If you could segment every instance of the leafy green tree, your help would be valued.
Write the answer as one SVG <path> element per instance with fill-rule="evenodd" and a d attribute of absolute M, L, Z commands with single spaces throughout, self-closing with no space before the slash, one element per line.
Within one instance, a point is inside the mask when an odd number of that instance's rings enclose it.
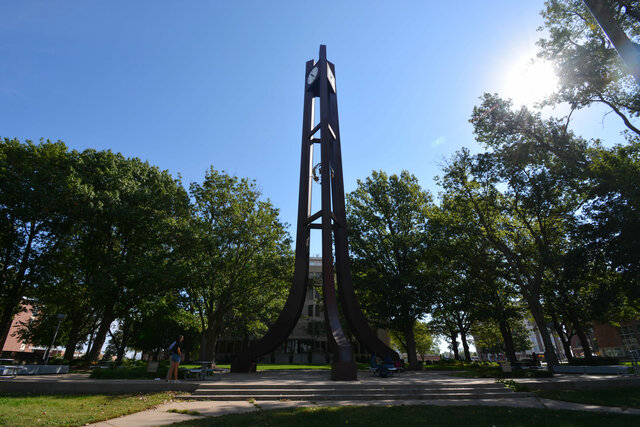
<path fill-rule="evenodd" d="M 416 178 L 405 170 L 399 175 L 389 175 L 381 171 L 374 171 L 364 182 L 359 180 L 357 189 L 347 195 L 347 220 L 350 228 L 349 237 L 353 278 L 359 299 L 370 319 L 375 325 L 403 334 L 410 367 L 418 368 L 414 330 L 417 320 L 425 316 L 433 303 L 434 286 L 428 275 L 428 258 L 429 214 L 432 207 L 431 195 L 420 187 Z"/>
<path fill-rule="evenodd" d="M 505 344 L 499 325 L 493 321 L 477 322 L 472 326 L 471 331 L 478 352 L 493 353 L 505 353 L 507 350 Z M 513 337 L 514 351 L 525 351 L 531 348 L 531 343 L 529 339 L 529 335 L 525 325 L 522 319 L 514 319 L 508 324 Z"/>
<path fill-rule="evenodd" d="M 477 139 L 493 151 L 472 156 L 464 149 L 445 170 L 444 188 L 456 196 L 465 199 L 472 208 L 477 223 L 481 225 L 482 235 L 506 260 L 513 280 L 528 306 L 540 330 L 546 349 L 546 358 L 552 365 L 557 363 L 548 329 L 542 300 L 546 286 L 555 286 L 562 256 L 567 250 L 567 234 L 576 227 L 576 214 L 585 199 L 583 181 L 567 172 L 566 158 L 584 159 L 584 142 L 576 137 L 559 121 L 551 119 L 545 121 L 525 108 L 518 111 L 510 110 L 509 103 L 490 95 L 485 95 L 482 106 L 475 108 L 472 120 Z"/>
<path fill-rule="evenodd" d="M 547 102 L 553 105 L 564 102 L 568 103 L 572 109 L 578 109 L 595 104 L 605 105 L 618 115 L 629 130 L 639 136 L 640 131 L 633 121 L 640 113 L 640 86 L 636 83 L 616 51 L 589 11 L 581 0 L 550 0 L 545 3 L 545 8 L 542 12 L 544 27 L 548 35 L 537 42 L 540 48 L 539 55 L 555 64 L 557 75 L 561 77 L 558 90 Z M 637 1 L 613 0 L 606 2 L 614 20 L 627 35 L 632 42 L 640 43 L 640 17 Z"/>
<path fill-rule="evenodd" d="M 426 322 L 417 321 L 414 327 L 414 335 L 416 343 L 416 351 L 423 361 L 427 353 L 438 353 L 437 342 L 435 336 L 429 326 Z M 402 352 L 407 353 L 407 347 L 403 335 L 392 330 L 390 335 L 392 346 Z"/>
<path fill-rule="evenodd" d="M 214 360 L 217 339 L 233 319 L 244 321 L 245 331 L 250 332 L 257 322 L 264 321 L 272 316 L 274 306 L 269 302 L 281 299 L 286 293 L 292 274 L 290 239 L 284 225 L 278 220 L 278 210 L 267 200 L 261 200 L 261 194 L 254 182 L 216 171 L 213 167 L 206 174 L 203 183 L 191 183 L 190 192 L 194 202 L 190 226 L 191 232 L 190 243 L 181 248 L 187 275 L 186 287 L 194 312 L 199 318 L 201 331 L 200 356 L 202 360 Z"/>
<path fill-rule="evenodd" d="M 199 324 L 198 317 L 187 309 L 187 302 L 173 292 L 144 301 L 137 305 L 135 312 L 131 317 L 131 337 L 128 342 L 131 349 L 151 354 L 156 358 L 180 335 L 184 336 L 183 344 L 186 354 L 199 345 Z"/>
<path fill-rule="evenodd" d="M 578 254 L 588 258 L 589 266 L 599 267 L 600 272 L 597 276 L 606 278 L 598 304 L 607 315 L 601 316 L 613 320 L 620 320 L 636 316 L 640 309 L 640 243 L 637 231 L 640 227 L 640 190 L 637 183 L 640 178 L 640 138 L 632 138 L 628 145 L 618 145 L 608 149 L 594 150 L 589 169 L 592 198 L 585 205 L 586 220 L 581 227 L 582 241 L 588 242 L 580 245 L 583 250 Z M 581 269 L 582 274 L 588 272 Z M 589 274 L 593 275 L 591 267 Z"/>
<path fill-rule="evenodd" d="M 49 281 L 49 272 L 45 267 L 49 259 L 57 250 L 70 224 L 68 212 L 70 163 L 71 157 L 63 143 L 42 142 L 35 144 L 30 141 L 21 144 L 18 140 L 3 139 L 0 143 L 0 349 L 4 346 L 13 318 L 19 311 L 24 298 L 34 298 L 38 286 Z"/>
<path fill-rule="evenodd" d="M 82 263 L 82 279 L 90 293 L 90 304 L 99 310 L 100 323 L 87 356 L 87 360 L 96 360 L 115 319 L 125 321 L 130 309 L 146 299 L 176 286 L 172 269 L 174 239 L 177 220 L 188 213 L 188 199 L 184 188 L 166 171 L 162 171 L 136 158 L 127 159 L 120 154 L 104 151 L 88 150 L 82 153 L 77 168 L 78 179 L 77 186 L 82 207 L 81 218 L 83 227 L 79 235 L 82 260 L 88 261 Z"/>

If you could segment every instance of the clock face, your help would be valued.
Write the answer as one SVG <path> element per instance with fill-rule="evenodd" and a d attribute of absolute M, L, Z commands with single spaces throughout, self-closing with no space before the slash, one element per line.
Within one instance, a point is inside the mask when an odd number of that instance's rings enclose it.
<path fill-rule="evenodd" d="M 310 72 L 307 79 L 307 84 L 310 85 L 316 80 L 318 74 L 318 70 L 319 71 L 317 67 L 314 67 Z"/>
<path fill-rule="evenodd" d="M 331 69 L 327 63 L 327 76 L 332 89 L 334 93 L 336 92 L 335 81 L 335 77 L 332 72 Z"/>

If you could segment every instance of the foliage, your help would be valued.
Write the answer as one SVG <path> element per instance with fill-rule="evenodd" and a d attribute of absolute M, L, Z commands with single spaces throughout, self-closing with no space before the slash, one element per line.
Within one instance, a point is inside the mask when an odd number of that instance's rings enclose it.
<path fill-rule="evenodd" d="M 504 384 L 507 387 L 511 389 L 515 392 L 527 392 L 531 390 L 525 385 L 521 384 L 509 379 L 497 379 L 495 382 Z"/>
<path fill-rule="evenodd" d="M 358 180 L 357 189 L 347 195 L 347 221 L 349 225 L 349 241 L 351 249 L 353 277 L 359 300 L 375 325 L 393 330 L 404 335 L 409 362 L 412 367 L 417 365 L 414 332 L 414 324 L 427 313 L 433 301 L 433 287 L 427 274 L 428 260 L 429 213 L 432 208 L 431 195 L 420 187 L 416 178 L 405 170 L 399 175 L 389 175 L 381 171 L 375 171 L 364 181 Z"/>
<path fill-rule="evenodd" d="M 37 293 L 38 287 L 50 279 L 50 272 L 46 267 L 49 263 L 51 257 L 58 249 L 71 223 L 68 207 L 71 201 L 70 190 L 70 176 L 71 156 L 62 142 L 41 141 L 38 145 L 26 140 L 24 144 L 16 140 L 0 139 L 0 348 L 3 347 L 14 315 L 18 313 L 23 299 L 33 298 Z"/>
<path fill-rule="evenodd" d="M 545 3 L 545 8 L 541 13 L 544 19 L 544 28 L 548 35 L 538 41 L 539 54 L 542 58 L 553 61 L 556 68 L 556 74 L 561 77 L 558 90 L 547 102 L 553 105 L 564 102 L 568 103 L 572 109 L 579 109 L 595 104 L 605 105 L 621 118 L 629 130 L 638 135 L 640 131 L 633 123 L 633 118 L 640 116 L 640 89 L 605 34 L 589 11 L 581 0 L 550 0 Z M 608 1 L 613 18 L 632 41 L 640 44 L 640 16 L 637 7 L 626 1 Z"/>
<path fill-rule="evenodd" d="M 192 183 L 189 190 L 195 202 L 189 226 L 189 237 L 181 247 L 186 271 L 186 290 L 189 296 L 189 301 L 200 321 L 201 335 L 200 359 L 213 360 L 217 337 L 229 326 L 244 336 L 266 330 L 262 325 L 268 325 L 283 305 L 292 271 L 291 242 L 284 225 L 278 219 L 278 210 L 267 200 L 261 200 L 261 194 L 254 182 L 237 178 L 211 168 L 205 176 L 203 183 Z"/>
<path fill-rule="evenodd" d="M 166 349 L 180 335 L 184 336 L 183 346 L 185 352 L 189 352 L 198 342 L 199 331 L 199 325 L 197 317 L 182 306 L 175 295 L 170 294 L 165 296 L 146 301 L 138 305 L 138 313 L 133 319 L 131 337 L 129 344 L 131 348 L 156 355 L 162 354 L 162 350 Z"/>
<path fill-rule="evenodd" d="M 429 353 L 438 353 L 438 349 L 434 334 L 430 329 L 427 323 L 418 321 L 414 324 L 414 334 L 416 345 L 416 353 L 422 357 Z M 407 353 L 406 344 L 402 336 L 396 332 L 392 331 L 390 335 L 392 347 L 400 350 L 405 353 Z"/>
<path fill-rule="evenodd" d="M 90 378 L 95 379 L 143 379 L 166 378 L 169 367 L 168 362 L 160 364 L 156 372 L 147 372 L 147 368 L 146 364 L 129 367 L 122 367 L 114 365 L 110 367 L 104 368 L 97 367 L 93 369 L 90 375 Z"/>
<path fill-rule="evenodd" d="M 598 366 L 617 365 L 621 365 L 620 359 L 612 357 L 594 357 L 590 358 L 573 358 L 569 363 L 569 365 L 576 366 Z"/>
<path fill-rule="evenodd" d="M 471 328 L 471 332 L 474 338 L 475 345 L 479 352 L 496 353 L 505 353 L 506 349 L 503 337 L 496 322 L 491 320 L 487 321 L 475 323 Z M 513 336 L 514 350 L 517 352 L 527 350 L 531 348 L 531 343 L 529 339 L 529 335 L 522 319 L 515 319 L 510 322 L 510 328 Z"/>

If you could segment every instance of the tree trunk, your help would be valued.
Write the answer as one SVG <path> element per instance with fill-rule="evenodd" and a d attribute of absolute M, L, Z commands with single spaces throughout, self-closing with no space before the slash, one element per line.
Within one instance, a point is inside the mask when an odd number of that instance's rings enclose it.
<path fill-rule="evenodd" d="M 581 342 L 584 353 L 584 357 L 587 359 L 592 359 L 592 352 L 591 347 L 585 332 L 583 328 L 577 324 L 575 324 L 574 327 L 579 340 Z"/>
<path fill-rule="evenodd" d="M 461 340 L 463 347 L 465 359 L 468 362 L 472 361 L 471 360 L 470 352 L 469 350 L 469 346 L 466 339 L 466 334 L 463 328 L 459 331 L 460 333 Z"/>
<path fill-rule="evenodd" d="M 501 320 L 498 324 L 499 324 L 499 329 L 503 338 L 505 346 L 505 350 L 507 359 L 511 362 L 515 362 L 516 360 L 515 347 L 513 341 L 513 336 L 510 328 L 508 324 L 505 320 Z"/>
<path fill-rule="evenodd" d="M 96 335 L 95 335 L 93 343 L 90 352 L 88 353 L 87 360 L 90 361 L 97 361 L 111 325 L 114 320 L 113 307 L 108 307 L 106 311 Z"/>
<path fill-rule="evenodd" d="M 536 323 L 545 347 L 545 351 L 544 352 L 546 361 L 549 366 L 557 366 L 559 363 L 557 356 L 555 352 L 549 331 L 543 313 L 542 307 L 539 298 L 534 297 L 528 292 L 523 292 L 526 299 L 528 307 Z"/>
<path fill-rule="evenodd" d="M 451 331 L 450 334 L 451 343 L 452 349 L 454 353 L 454 359 L 456 360 L 460 360 L 458 349 L 457 335 L 458 335 L 457 331 Z"/>
<path fill-rule="evenodd" d="M 553 324 L 556 331 L 561 341 L 564 351 L 566 357 L 569 362 L 573 359 L 573 355 L 571 347 L 570 342 L 572 335 L 569 335 L 558 321 L 556 317 L 552 315 Z"/>
<path fill-rule="evenodd" d="M 129 323 L 126 319 L 121 326 L 122 334 L 122 338 L 120 343 L 118 343 L 116 350 L 116 364 L 121 365 L 126 351 L 126 349 L 130 335 Z"/>
<path fill-rule="evenodd" d="M 417 358 L 416 345 L 414 332 L 413 325 L 406 329 L 403 334 L 405 338 L 406 342 L 407 356 L 408 357 L 409 369 L 418 370 L 422 367 L 421 366 Z"/>
<path fill-rule="evenodd" d="M 199 359 L 202 361 L 206 360 L 207 339 L 207 330 L 203 330 L 200 337 L 200 342 Z"/>
<path fill-rule="evenodd" d="M 65 348 L 64 359 L 70 362 L 73 360 L 79 339 L 78 337 L 80 329 L 82 325 L 82 314 L 75 314 L 72 318 L 71 330 L 70 330 Z"/>

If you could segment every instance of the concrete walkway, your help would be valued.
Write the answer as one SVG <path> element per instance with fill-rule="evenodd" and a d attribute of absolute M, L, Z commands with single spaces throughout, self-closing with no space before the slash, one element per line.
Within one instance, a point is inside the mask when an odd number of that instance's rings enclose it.
<path fill-rule="evenodd" d="M 433 405 L 444 406 L 477 405 L 607 412 L 640 415 L 640 409 L 627 409 L 589 405 L 543 399 L 535 397 L 506 397 L 489 399 L 395 400 L 362 401 L 336 400 L 312 402 L 298 401 L 261 401 L 257 399 L 233 401 L 175 401 L 152 409 L 94 424 L 96 426 L 145 426 L 164 425 L 196 418 L 280 408 L 357 405 Z M 93 380 L 82 374 L 41 376 L 21 376 L 14 378 L 0 378 L 0 391 L 29 391 L 33 393 L 45 393 L 52 390 L 81 393 L 85 390 L 95 390 L 126 393 L 135 392 L 139 389 L 150 392 L 170 389 L 186 391 L 196 389 L 202 382 L 191 381 L 174 384 L 151 380 Z M 271 384 L 304 385 L 310 387 L 314 385 L 337 384 L 329 380 L 329 371 L 265 371 L 254 374 L 217 374 L 212 381 L 230 387 Z M 396 385 L 419 386 L 475 384 L 496 384 L 493 378 L 465 378 L 455 377 L 446 372 L 409 372 L 388 378 L 373 377 L 368 372 L 360 371 L 358 381 L 347 383 L 353 385 Z M 616 376 L 557 375 L 552 378 L 532 379 L 517 379 L 516 381 L 537 389 L 582 389 L 610 387 L 640 386 L 640 378 Z M 197 412 L 199 416 L 167 411 L 172 410 Z"/>
<path fill-rule="evenodd" d="M 249 402 L 245 401 L 225 402 L 206 401 L 188 402 L 174 402 L 159 406 L 153 409 L 90 425 L 102 427 L 112 426 L 131 427 L 154 426 L 164 425 L 206 417 L 211 417 L 237 413 L 255 412 L 260 410 L 283 409 L 297 407 L 308 407 L 362 405 L 372 406 L 405 405 L 462 406 L 491 406 L 580 411 L 604 412 L 624 414 L 640 415 L 640 409 L 626 409 L 593 405 L 588 405 L 531 397 L 527 398 L 480 399 L 440 400 L 426 401 L 422 400 L 410 401 L 374 401 L 366 403 L 362 401 L 334 401 L 312 402 L 288 401 L 283 402 L 263 401 Z M 199 412 L 199 415 L 189 415 L 181 413 L 169 412 L 171 410 Z"/>

